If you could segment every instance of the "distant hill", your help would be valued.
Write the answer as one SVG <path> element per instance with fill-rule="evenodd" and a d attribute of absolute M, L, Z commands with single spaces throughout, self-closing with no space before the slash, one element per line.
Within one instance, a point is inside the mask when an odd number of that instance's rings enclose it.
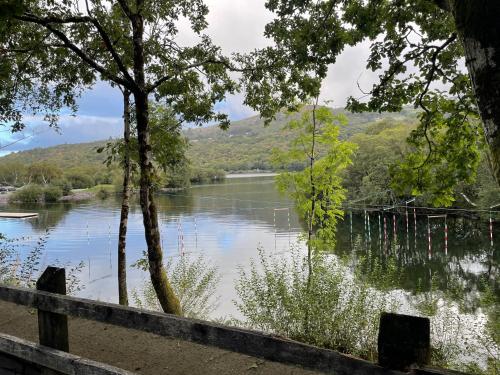
<path fill-rule="evenodd" d="M 230 130 L 224 131 L 215 126 L 186 129 L 184 133 L 190 141 L 191 146 L 188 151 L 188 156 L 194 167 L 223 169 L 229 171 L 262 169 L 267 170 L 272 168 L 269 161 L 270 151 L 274 148 L 286 148 L 293 134 L 282 130 L 284 126 L 291 118 L 280 114 L 277 119 L 268 126 L 263 126 L 263 120 L 256 116 L 231 123 Z M 103 145 L 108 141 L 101 141 L 92 143 L 68 144 L 45 148 L 39 148 L 10 154 L 0 158 L 0 162 L 15 162 L 25 164 L 44 161 L 63 169 L 86 166 L 91 167 L 101 167 L 105 156 L 96 152 L 97 148 Z M 336 108 L 335 113 L 345 113 L 349 121 L 347 126 L 343 127 L 341 133 L 343 138 L 348 138 L 354 134 L 361 132 L 371 123 L 385 119 L 410 123 L 415 121 L 415 112 L 411 110 L 405 110 L 399 113 L 389 114 L 368 113 L 352 114 Z"/>
<path fill-rule="evenodd" d="M 36 148 L 29 150 L 9 154 L 0 158 L 0 162 L 9 162 L 26 164 L 30 164 L 38 162 L 48 162 L 62 169 L 81 167 L 83 163 L 86 166 L 102 166 L 105 156 L 96 152 L 97 148 L 105 144 L 108 141 L 99 141 L 95 142 L 74 144 L 65 144 L 44 148 Z"/>
<path fill-rule="evenodd" d="M 270 161 L 270 153 L 273 148 L 286 149 L 294 135 L 289 131 L 283 131 L 283 127 L 291 119 L 287 115 L 280 114 L 277 119 L 267 126 L 263 126 L 263 120 L 256 116 L 232 123 L 228 130 L 224 131 L 216 127 L 212 127 L 188 129 L 184 132 L 190 141 L 190 147 L 188 151 L 188 155 L 194 166 L 209 167 L 233 171 L 263 169 L 268 170 L 272 168 Z M 414 123 L 416 119 L 416 114 L 414 110 L 406 109 L 399 113 L 369 113 L 353 114 L 341 109 L 334 109 L 333 113 L 344 113 L 348 119 L 348 125 L 341 129 L 341 136 L 346 139 L 357 133 L 363 132 L 370 124 L 383 119 L 408 123 Z"/>

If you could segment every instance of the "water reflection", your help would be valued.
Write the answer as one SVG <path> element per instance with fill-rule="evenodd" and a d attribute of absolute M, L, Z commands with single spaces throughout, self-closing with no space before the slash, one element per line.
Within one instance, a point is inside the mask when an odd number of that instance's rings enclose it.
<path fill-rule="evenodd" d="M 410 221 L 407 231 L 405 213 L 396 213 L 396 232 L 393 231 L 393 214 L 381 212 L 380 227 L 376 212 L 373 228 L 368 229 L 364 213 L 352 216 L 352 236 L 350 228 L 350 215 L 338 226 L 337 239 L 338 243 L 335 253 L 355 267 L 357 271 L 366 275 L 374 285 L 383 288 L 389 286 L 395 289 L 401 289 L 413 293 L 428 292 L 432 286 L 437 288 L 453 300 L 459 302 L 464 311 L 475 312 L 480 304 L 480 294 L 488 283 L 499 293 L 499 265 L 500 255 L 490 243 L 490 235 L 488 223 L 484 221 L 448 216 L 446 220 L 447 232 L 446 236 L 444 220 L 429 222 L 426 215 L 417 215 L 416 225 Z M 494 238 L 500 238 L 498 228 L 494 233 Z M 387 224 L 384 229 L 384 216 Z"/>
<path fill-rule="evenodd" d="M 464 309 L 474 311 L 479 304 L 479 296 L 485 282 L 492 283 L 498 292 L 499 252 L 490 246 L 488 222 L 480 220 L 447 217 L 448 237 L 447 250 L 445 244 L 444 220 L 437 218 L 429 221 L 425 215 L 417 215 L 416 226 L 411 210 L 407 221 L 405 212 L 370 212 L 368 219 L 362 210 L 357 210 L 338 224 L 336 249 L 332 251 L 348 262 L 354 269 L 368 277 L 375 287 L 401 289 L 415 293 L 429 290 L 433 279 L 438 288 L 454 299 L 463 301 Z M 268 251 L 285 254 L 303 229 L 290 201 L 276 191 L 273 177 L 231 179 L 222 184 L 197 186 L 183 193 L 160 194 L 157 198 L 163 249 L 167 257 L 202 253 L 217 266 L 223 276 L 218 293 L 223 297 L 216 315 L 223 315 L 236 312 L 231 301 L 235 296 L 234 285 L 238 266 L 247 267 L 252 259 L 257 259 L 257 246 L 262 246 Z M 116 266 L 117 235 L 120 212 L 120 198 L 112 198 L 101 201 L 31 206 L 22 206 L 23 210 L 39 212 L 39 218 L 34 220 L 0 220 L 0 231 L 11 237 L 30 236 L 33 242 L 46 228 L 50 230 L 43 267 L 56 260 L 77 263 L 83 260 L 86 265 L 81 279 L 86 288 L 80 295 L 117 303 Z M 127 243 L 127 260 L 129 265 L 139 259 L 146 248 L 140 207 L 135 197 L 131 205 Z M 139 270 L 129 269 L 129 287 L 139 286 L 145 275 Z M 500 230 L 495 226 L 496 246 L 500 243 Z M 429 252 L 428 229 L 431 233 L 431 246 Z M 18 206 L 6 209 L 18 210 Z"/>

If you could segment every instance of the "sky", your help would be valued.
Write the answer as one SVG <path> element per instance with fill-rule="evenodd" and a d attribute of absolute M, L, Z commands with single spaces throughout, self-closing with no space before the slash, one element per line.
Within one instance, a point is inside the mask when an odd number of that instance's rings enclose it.
<path fill-rule="evenodd" d="M 122 134 L 122 97 L 118 88 L 112 88 L 104 82 L 98 82 L 92 89 L 85 92 L 79 100 L 76 116 L 62 115 L 59 122 L 59 131 L 52 130 L 38 118 L 26 117 L 27 129 L 21 134 L 12 135 L 0 127 L 0 156 L 12 152 L 67 143 L 79 143 L 118 137 Z M 213 42 L 221 47 L 224 53 L 229 55 L 233 52 L 246 52 L 272 44 L 263 35 L 265 24 L 272 20 L 272 14 L 264 8 L 265 0 L 206 0 L 210 12 L 208 16 L 209 27 L 205 32 L 212 37 Z M 323 85 L 321 101 L 331 101 L 328 105 L 336 107 L 344 106 L 349 95 L 358 96 L 362 94 L 357 85 L 358 80 L 362 88 L 368 91 L 375 79 L 373 73 L 366 71 L 365 66 L 369 51 L 368 44 L 364 43 L 345 50 L 334 66 L 330 68 L 328 76 Z M 243 94 L 237 94 L 218 104 L 217 109 L 226 112 L 233 121 L 249 117 L 257 114 L 250 108 L 243 105 Z M 179 25 L 179 43 L 192 43 L 192 36 L 186 23 Z"/>

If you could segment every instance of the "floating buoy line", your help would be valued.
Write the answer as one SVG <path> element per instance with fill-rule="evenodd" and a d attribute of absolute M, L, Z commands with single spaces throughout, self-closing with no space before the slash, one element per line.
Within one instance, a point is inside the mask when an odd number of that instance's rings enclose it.
<path fill-rule="evenodd" d="M 349 202 L 344 205 L 344 211 L 349 212 L 350 222 L 350 230 L 351 248 L 353 239 L 353 215 L 357 210 L 364 218 L 364 235 L 367 246 L 371 241 L 371 234 L 370 215 L 378 215 L 379 242 L 379 246 L 382 247 L 382 221 L 383 223 L 383 232 L 384 252 L 386 252 L 389 244 L 393 245 L 395 250 L 398 248 L 398 215 L 403 217 L 406 233 L 406 248 L 410 249 L 410 210 L 413 209 L 413 227 L 415 243 L 414 242 L 415 250 L 417 247 L 417 210 L 425 212 L 418 215 L 427 218 L 427 240 L 428 258 L 431 259 L 433 250 L 431 222 L 440 222 L 443 224 L 444 254 L 448 255 L 448 242 L 449 238 L 448 221 L 448 215 L 454 215 L 461 212 L 489 213 L 488 224 L 489 245 L 494 251 L 494 228 L 495 218 L 500 212 L 499 208 L 500 204 L 496 204 L 484 209 L 478 208 L 467 209 L 463 208 L 439 208 L 424 206 L 415 206 L 415 198 L 390 205 L 383 205 L 358 203 L 370 198 L 374 195 Z M 389 227 L 392 226 L 392 240 L 389 239 Z M 476 207 L 478 206 L 472 202 L 467 197 L 467 202 Z M 413 206 L 409 206 L 412 202 Z"/>

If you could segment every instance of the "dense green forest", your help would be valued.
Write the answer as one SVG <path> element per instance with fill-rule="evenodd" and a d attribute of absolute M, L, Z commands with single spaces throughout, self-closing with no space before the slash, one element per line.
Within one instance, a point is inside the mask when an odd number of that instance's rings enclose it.
<path fill-rule="evenodd" d="M 189 165 L 179 171 L 162 173 L 161 185 L 171 187 L 184 187 L 192 183 L 206 182 L 223 178 L 225 173 L 260 170 L 273 171 L 280 170 L 280 166 L 272 163 L 273 149 L 287 150 L 294 135 L 292 130 L 284 129 L 286 123 L 298 115 L 281 114 L 266 127 L 258 116 L 234 122 L 227 131 L 214 126 L 199 128 L 188 128 L 183 132 L 189 141 L 187 153 Z M 406 140 L 417 123 L 415 111 L 408 109 L 399 113 L 370 113 L 352 114 L 336 108 L 333 113 L 341 113 L 347 116 L 349 123 L 341 128 L 341 138 L 349 140 L 357 145 L 352 164 L 344 174 L 344 184 L 348 191 L 348 198 L 352 201 L 364 199 L 363 203 L 373 204 L 390 202 L 396 199 L 391 184 L 391 169 L 411 149 Z M 50 183 L 66 188 L 80 189 L 102 184 L 121 185 L 121 170 L 118 164 L 105 165 L 106 154 L 96 151 L 110 141 L 102 141 L 82 144 L 68 144 L 13 153 L 0 159 L 0 183 L 19 186 L 31 183 L 45 184 Z M 476 183 L 457 187 L 455 197 L 457 205 L 466 207 L 470 205 L 463 195 L 482 206 L 488 206 L 499 193 L 484 157 L 478 172 Z M 430 194 L 421 198 L 423 204 L 433 200 Z M 303 165 L 291 165 L 293 169 L 302 169 Z"/>
<path fill-rule="evenodd" d="M 263 120 L 257 116 L 235 122 L 231 126 L 227 131 L 223 131 L 216 127 L 198 128 L 189 129 L 184 132 L 190 141 L 190 147 L 188 151 L 189 158 L 195 166 L 221 168 L 228 172 L 255 170 L 274 170 L 275 166 L 271 163 L 273 149 L 287 150 L 294 136 L 292 132 L 283 130 L 286 123 L 297 116 L 295 115 L 280 114 L 268 126 L 264 126 Z M 414 111 L 407 109 L 399 113 L 349 113 L 342 109 L 333 109 L 334 113 L 341 113 L 346 115 L 348 119 L 348 125 L 341 129 L 341 138 L 346 139 L 357 133 L 363 132 L 371 123 L 385 119 L 389 119 L 407 124 L 415 123 L 416 115 Z"/>

